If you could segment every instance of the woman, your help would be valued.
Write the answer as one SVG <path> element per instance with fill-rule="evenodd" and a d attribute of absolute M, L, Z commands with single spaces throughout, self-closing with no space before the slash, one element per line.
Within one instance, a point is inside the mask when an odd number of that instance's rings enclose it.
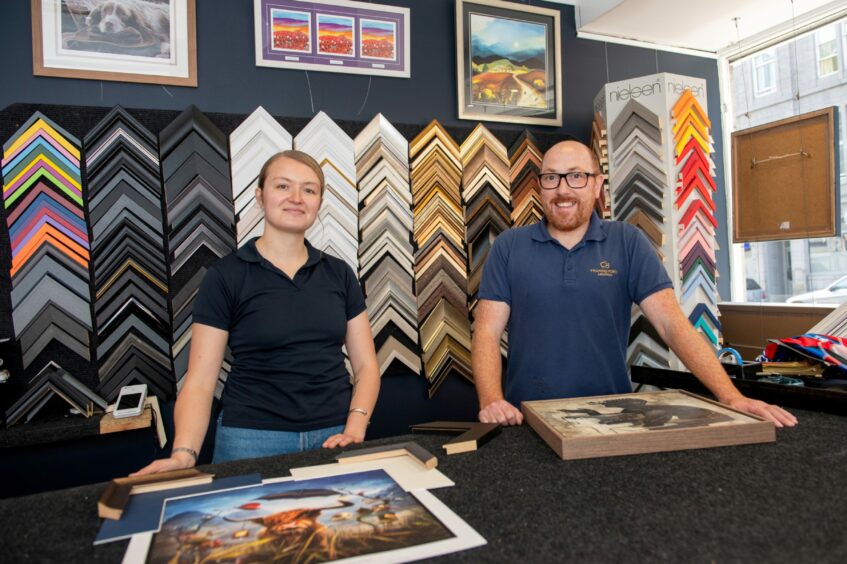
<path fill-rule="evenodd" d="M 191 348 L 187 375 L 175 406 L 175 435 L 171 457 L 151 463 L 135 475 L 193 467 L 207 430 L 212 397 L 228 343 L 233 356 L 232 368 L 221 399 L 222 411 L 217 426 L 213 462 L 273 455 L 317 448 L 341 447 L 362 441 L 379 391 L 379 373 L 364 298 L 356 276 L 345 262 L 313 248 L 304 237 L 316 219 L 322 200 L 324 181 L 322 169 L 312 157 L 299 151 L 284 151 L 269 158 L 261 169 L 255 196 L 265 215 L 265 232 L 211 267 L 204 278 L 194 306 Z M 346 345 L 354 376 L 352 386 L 344 364 L 342 344 Z"/>

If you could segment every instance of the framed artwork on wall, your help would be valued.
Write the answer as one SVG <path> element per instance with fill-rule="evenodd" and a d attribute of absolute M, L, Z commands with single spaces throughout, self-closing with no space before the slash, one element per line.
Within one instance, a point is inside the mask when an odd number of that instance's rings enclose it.
<path fill-rule="evenodd" d="M 196 56 L 196 23 L 195 0 L 31 0 L 33 49 L 33 71 L 36 76 L 44 76 L 187 86 L 197 87 Z"/>
<path fill-rule="evenodd" d="M 562 126 L 562 99 L 560 17 L 560 11 L 496 0 L 456 0 L 458 112 L 460 119 Z"/>
<path fill-rule="evenodd" d="M 324 0 L 320 2 L 297 0 L 254 0 L 254 18 L 256 61 L 257 66 L 398 77 L 410 77 L 410 12 L 408 8 L 341 0 Z"/>

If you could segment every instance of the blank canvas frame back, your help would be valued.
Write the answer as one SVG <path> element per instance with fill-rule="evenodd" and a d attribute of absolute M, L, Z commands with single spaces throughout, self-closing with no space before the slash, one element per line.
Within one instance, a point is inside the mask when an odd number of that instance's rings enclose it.
<path fill-rule="evenodd" d="M 733 201 L 733 243 L 837 236 L 840 232 L 839 189 L 835 148 L 837 144 L 836 107 L 831 107 L 732 133 Z"/>

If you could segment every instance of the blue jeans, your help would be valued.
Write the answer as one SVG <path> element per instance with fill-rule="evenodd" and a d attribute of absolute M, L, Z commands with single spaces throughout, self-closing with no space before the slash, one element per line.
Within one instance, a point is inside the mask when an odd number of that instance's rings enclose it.
<path fill-rule="evenodd" d="M 335 426 L 311 431 L 295 432 L 232 427 L 222 425 L 222 414 L 217 420 L 213 462 L 216 463 L 242 459 L 265 457 L 292 453 L 321 448 L 322 443 L 329 437 L 343 431 L 344 425 Z"/>

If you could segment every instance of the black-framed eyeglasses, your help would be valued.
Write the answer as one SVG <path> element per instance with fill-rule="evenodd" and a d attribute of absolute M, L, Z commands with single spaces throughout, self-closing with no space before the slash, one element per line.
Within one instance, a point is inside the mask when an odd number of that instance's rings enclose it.
<path fill-rule="evenodd" d="M 573 189 L 578 189 L 583 188 L 588 184 L 589 178 L 594 177 L 599 175 L 599 173 L 592 173 L 580 171 L 573 171 L 565 173 L 542 172 L 538 174 L 539 183 L 542 189 L 549 190 L 558 189 L 563 178 L 568 186 Z"/>

